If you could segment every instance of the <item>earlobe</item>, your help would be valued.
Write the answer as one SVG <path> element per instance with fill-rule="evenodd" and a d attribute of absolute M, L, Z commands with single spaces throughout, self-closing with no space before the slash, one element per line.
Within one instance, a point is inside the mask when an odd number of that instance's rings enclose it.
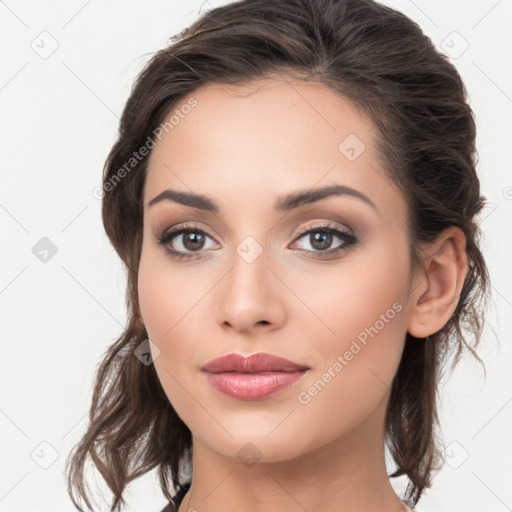
<path fill-rule="evenodd" d="M 468 268 L 466 250 L 466 239 L 462 230 L 455 226 L 451 226 L 440 234 L 434 243 L 425 250 L 423 258 L 425 270 L 416 280 L 411 294 L 408 325 L 408 331 L 413 337 L 424 338 L 440 330 L 448 322 L 456 308 Z"/>

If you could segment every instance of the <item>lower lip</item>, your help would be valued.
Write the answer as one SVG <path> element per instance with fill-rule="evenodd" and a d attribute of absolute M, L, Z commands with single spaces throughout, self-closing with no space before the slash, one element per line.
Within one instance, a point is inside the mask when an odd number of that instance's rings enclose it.
<path fill-rule="evenodd" d="M 307 370 L 288 372 L 279 371 L 255 373 L 238 373 L 234 372 L 216 373 L 207 373 L 208 380 L 212 386 L 221 392 L 229 396 L 242 400 L 257 400 L 272 395 L 296 382 L 303 377 Z"/>

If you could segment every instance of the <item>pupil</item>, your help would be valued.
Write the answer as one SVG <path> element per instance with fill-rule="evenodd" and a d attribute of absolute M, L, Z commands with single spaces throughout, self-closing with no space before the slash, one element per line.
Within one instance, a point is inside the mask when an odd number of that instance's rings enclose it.
<path fill-rule="evenodd" d="M 199 248 L 197 247 L 201 248 L 203 243 L 204 243 L 204 238 L 202 234 L 196 233 L 186 233 L 184 239 L 184 245 L 187 249 L 192 250 Z"/>
<path fill-rule="evenodd" d="M 312 238 L 311 243 L 312 246 L 320 250 L 325 250 L 331 245 L 332 241 L 332 233 L 317 232 L 309 237 Z"/>

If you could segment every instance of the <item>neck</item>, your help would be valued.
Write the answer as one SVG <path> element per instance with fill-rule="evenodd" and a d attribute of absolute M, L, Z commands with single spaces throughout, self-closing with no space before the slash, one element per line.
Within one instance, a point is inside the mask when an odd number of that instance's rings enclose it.
<path fill-rule="evenodd" d="M 182 501 L 179 512 L 215 512 L 219 510 L 231 512 L 250 509 L 255 512 L 280 512 L 284 510 L 336 512 L 349 511 L 378 510 L 382 512 L 405 512 L 406 508 L 393 489 L 387 476 L 384 454 L 384 434 L 383 421 L 386 402 L 382 402 L 366 420 L 326 445 L 305 449 L 296 457 L 278 460 L 278 455 L 270 457 L 246 446 L 245 453 L 257 453 L 261 458 L 251 465 L 250 460 L 224 456 L 198 439 L 193 438 L 192 462 L 193 471 L 192 485 Z"/>

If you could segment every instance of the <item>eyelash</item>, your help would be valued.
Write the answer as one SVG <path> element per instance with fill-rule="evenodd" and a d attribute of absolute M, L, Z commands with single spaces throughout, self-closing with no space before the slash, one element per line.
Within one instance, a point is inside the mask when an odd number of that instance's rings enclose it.
<path fill-rule="evenodd" d="M 327 223 L 311 227 L 306 227 L 301 229 L 294 240 L 294 242 L 305 236 L 305 234 L 318 232 L 337 235 L 336 236 L 344 241 L 344 243 L 333 249 L 321 251 L 305 251 L 308 252 L 314 252 L 319 254 L 318 258 L 326 258 L 347 250 L 352 246 L 358 243 L 358 238 L 353 234 L 329 223 Z M 191 258 L 196 258 L 199 251 L 190 252 L 188 253 L 171 249 L 166 245 L 173 239 L 181 234 L 188 233 L 200 233 L 212 238 L 202 229 L 195 225 L 186 226 L 178 225 L 164 231 L 161 235 L 157 237 L 157 243 L 164 246 L 164 251 L 171 257 L 178 260 L 188 260 Z"/>

